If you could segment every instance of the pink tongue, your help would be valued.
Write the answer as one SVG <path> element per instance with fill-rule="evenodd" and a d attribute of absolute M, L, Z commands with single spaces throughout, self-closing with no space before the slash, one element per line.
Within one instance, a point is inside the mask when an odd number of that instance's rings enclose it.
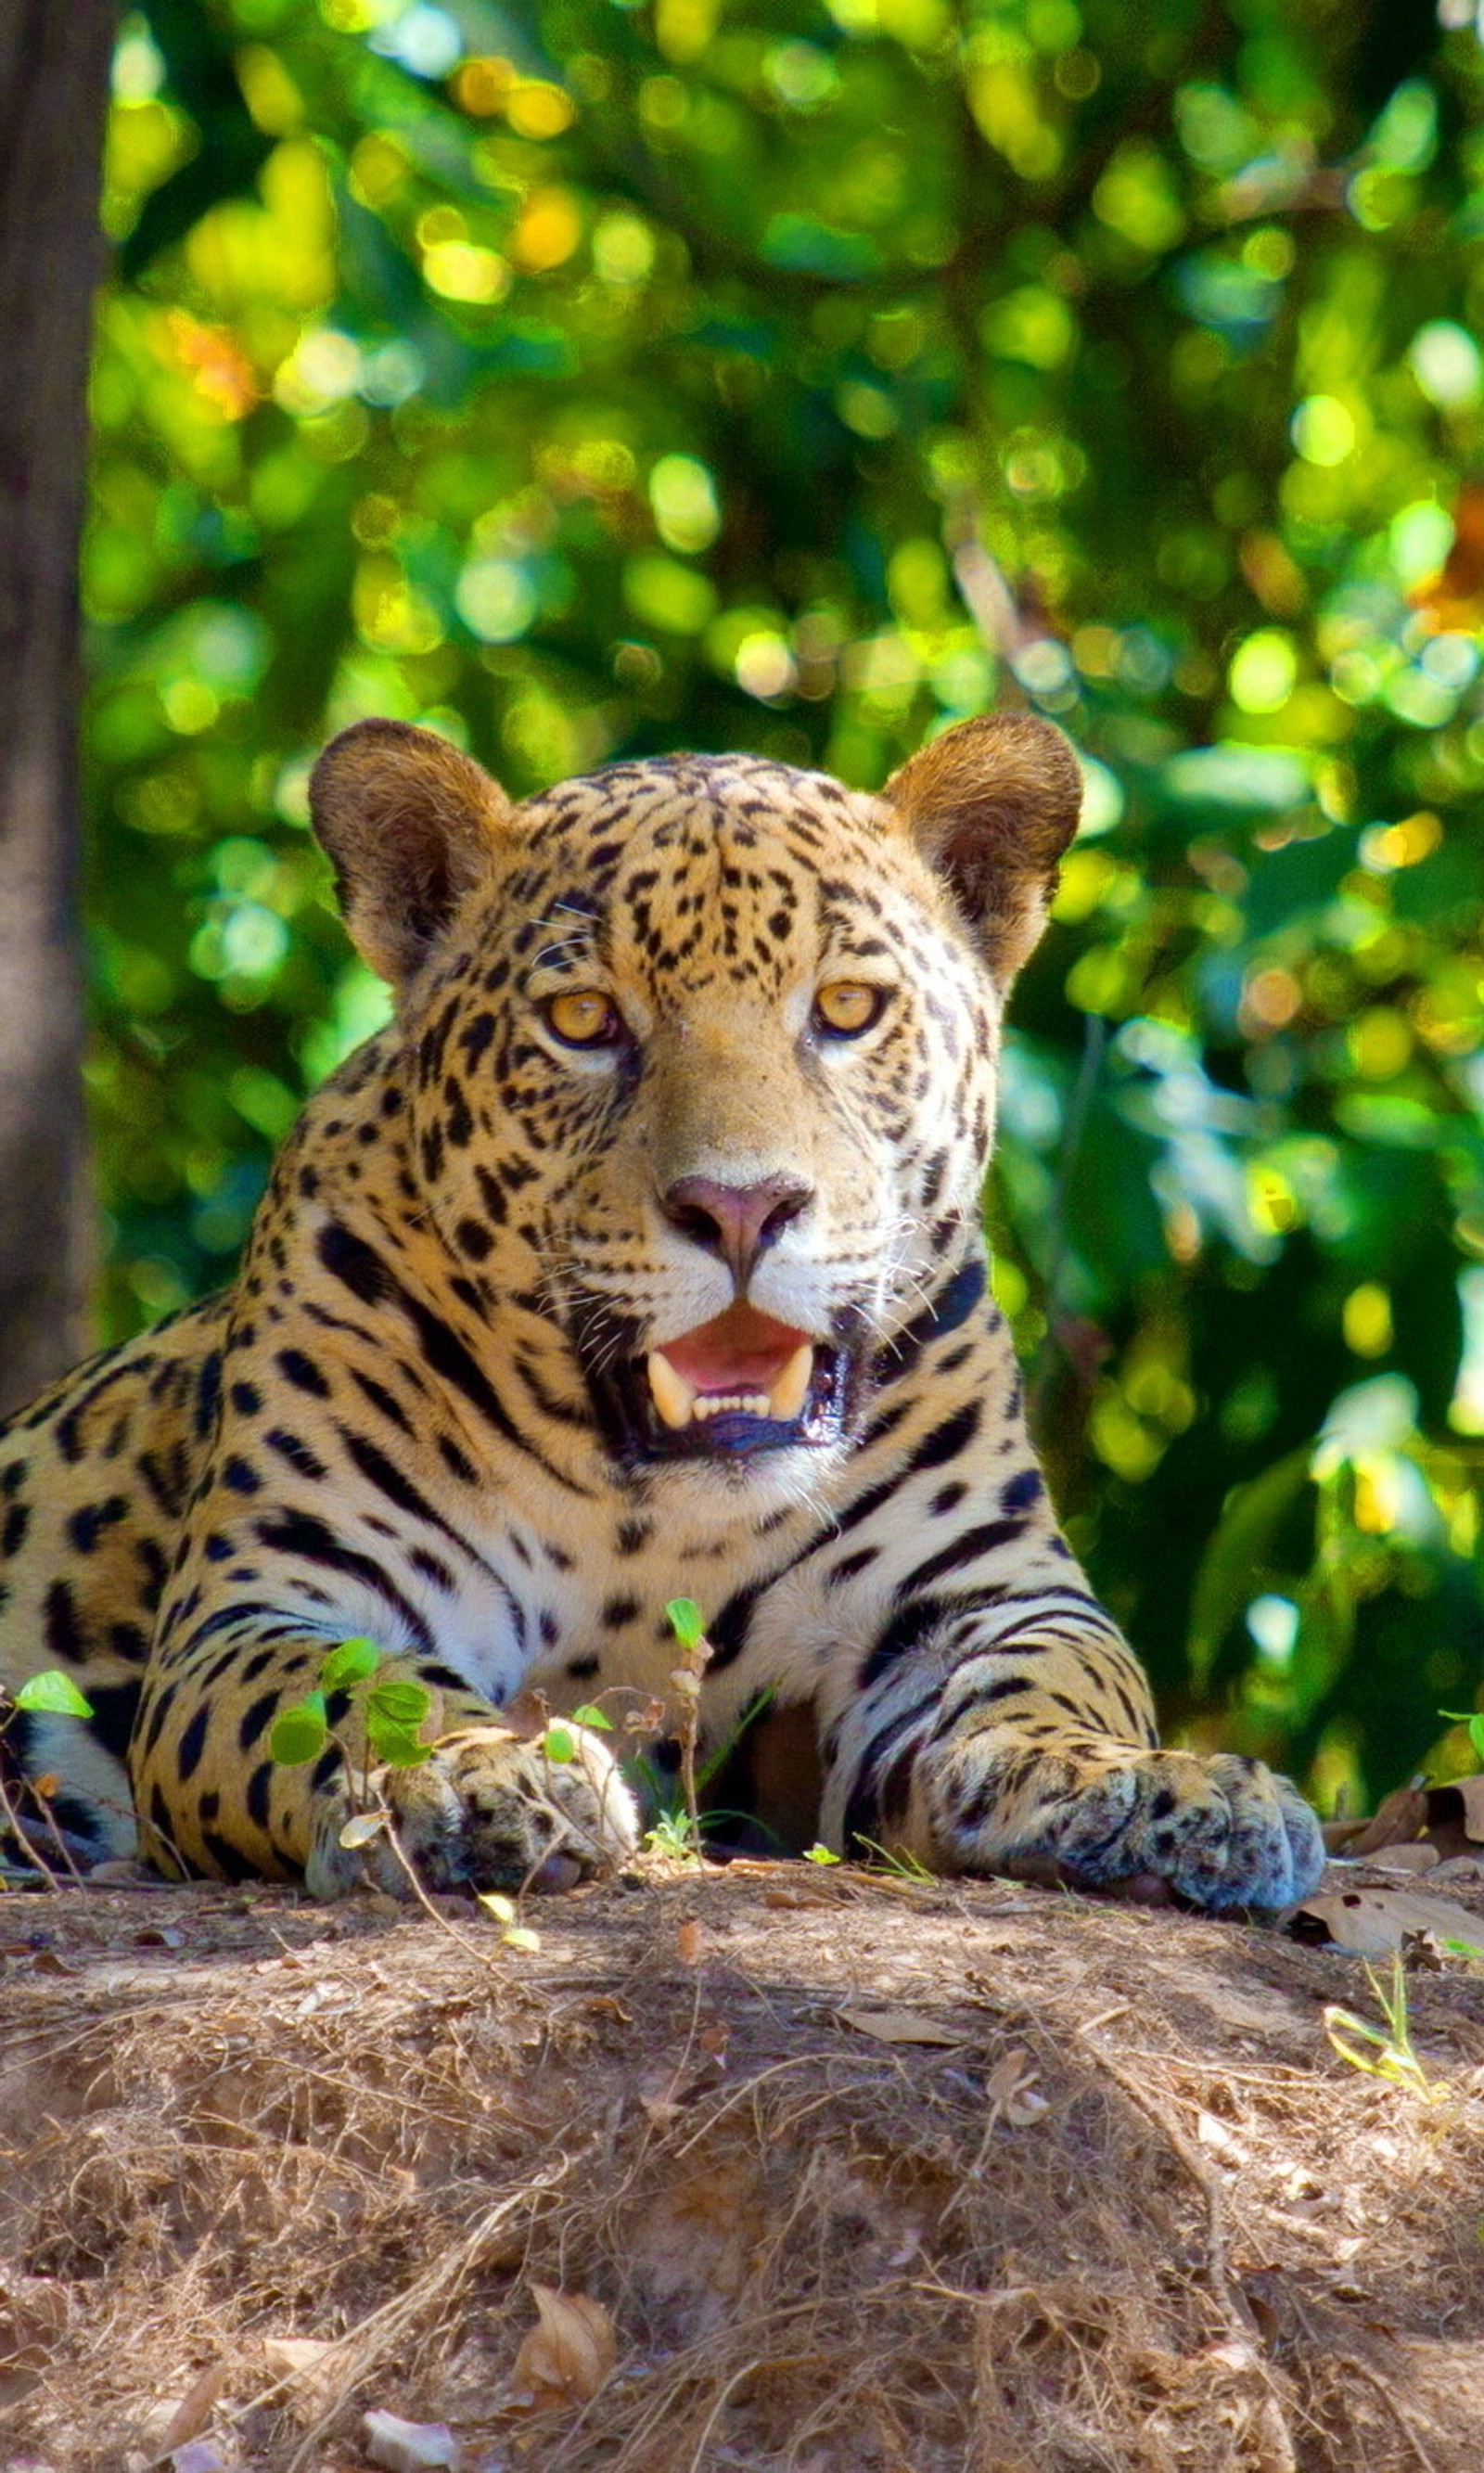
<path fill-rule="evenodd" d="M 661 1352 L 678 1373 L 699 1392 L 768 1391 L 808 1334 L 778 1322 L 739 1302 L 709 1322 L 664 1344 Z"/>

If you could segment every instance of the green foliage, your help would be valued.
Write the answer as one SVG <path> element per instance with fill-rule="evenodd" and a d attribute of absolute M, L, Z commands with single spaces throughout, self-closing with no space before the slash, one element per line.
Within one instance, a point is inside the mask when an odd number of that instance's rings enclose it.
<path fill-rule="evenodd" d="M 374 1764 L 396 1767 L 419 1766 L 430 1757 L 430 1746 L 419 1739 L 419 1731 L 433 1710 L 433 1695 L 421 1683 L 393 1678 L 373 1681 L 385 1654 L 371 1641 L 360 1637 L 336 1645 L 322 1662 L 318 1687 L 280 1712 L 270 1732 L 270 1756 L 283 1766 L 299 1766 L 317 1760 L 330 1744 L 339 1741 L 335 1727 L 342 1719 L 331 1711 L 330 1695 L 338 1695 L 342 1715 L 357 1705 L 364 1724 L 367 1768 Z"/>
<path fill-rule="evenodd" d="M 283 1766 L 304 1766 L 321 1756 L 329 1740 L 325 1693 L 317 1690 L 280 1712 L 270 1732 L 270 1756 Z"/>
<path fill-rule="evenodd" d="M 645 1852 L 675 1861 L 697 1864 L 702 1861 L 700 1828 L 683 1808 L 678 1807 L 660 1813 L 653 1826 L 645 1832 L 642 1843 Z"/>
<path fill-rule="evenodd" d="M 324 1659 L 321 1670 L 321 1687 L 325 1692 L 349 1687 L 370 1679 L 381 1662 L 383 1653 L 370 1638 L 358 1637 L 341 1644 Z"/>
<path fill-rule="evenodd" d="M 694 1651 L 703 1640 L 705 1631 L 704 1618 L 698 1605 L 691 1598 L 680 1597 L 668 1602 L 664 1611 L 678 1643 L 686 1653 Z"/>
<path fill-rule="evenodd" d="M 1474 1759 L 1480 1765 L 1484 1767 L 1484 1713 L 1476 1712 L 1470 1713 L 1439 1712 L 1451 1723 L 1461 1723 L 1466 1726 L 1472 1753 Z"/>
<path fill-rule="evenodd" d="M 306 769 L 327 732 L 372 710 L 428 722 L 473 748 L 517 793 L 624 753 L 741 746 L 874 784 L 930 731 L 1009 695 L 1062 720 L 1088 756 L 1088 803 L 1048 936 L 1016 1000 L 993 1209 L 998 1291 L 1032 1370 L 1031 1402 L 1073 1540 L 1190 1738 L 1286 1757 L 1323 1795 L 1374 1793 L 1436 1749 L 1438 1700 L 1473 1697 L 1484 1660 L 1479 1565 L 1484 1383 L 1484 1142 L 1477 889 L 1484 858 L 1484 448 L 1483 56 L 1474 31 L 1384 0 L 1229 0 L 1146 12 L 1098 0 L 537 0 L 512 13 L 480 0 L 147 0 L 121 33 L 105 209 L 120 263 L 101 304 L 84 596 L 90 645 L 92 1097 L 109 1246 L 104 1321 L 117 1334 L 223 1279 L 299 1098 L 384 1012 L 385 996 L 347 953 L 305 825 Z"/>
<path fill-rule="evenodd" d="M 1450 2091 L 1446 2083 L 1430 2077 L 1415 2049 L 1410 2025 L 1408 1989 L 1402 1959 L 1394 1958 L 1389 1985 L 1384 1983 L 1368 1962 L 1365 1972 L 1384 2023 L 1378 2028 L 1339 2005 L 1327 2005 L 1323 2012 L 1327 2036 L 1335 2053 L 1354 2069 L 1434 2103 L 1447 2099 Z"/>
<path fill-rule="evenodd" d="M 34 1673 L 12 1694 L 13 1709 L 33 1714 L 60 1715 L 87 1719 L 93 1715 L 92 1705 L 65 1673 L 58 1669 L 46 1669 Z"/>
<path fill-rule="evenodd" d="M 898 1881 L 919 1885 L 937 1885 L 938 1878 L 910 1850 L 891 1849 L 874 1840 L 860 1837 L 856 1841 L 872 1860 L 869 1868 L 878 1870 Z M 820 1860 L 816 1854 L 811 1860 Z"/>

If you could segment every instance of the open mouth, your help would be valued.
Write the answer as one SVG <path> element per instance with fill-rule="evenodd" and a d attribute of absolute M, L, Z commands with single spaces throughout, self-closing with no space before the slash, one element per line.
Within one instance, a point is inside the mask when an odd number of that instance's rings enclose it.
<path fill-rule="evenodd" d="M 843 1352 L 738 1301 L 713 1319 L 615 1370 L 614 1388 L 619 1394 L 630 1446 L 647 1457 L 696 1456 L 726 1458 L 798 1446 L 819 1447 L 837 1440 L 845 1425 L 848 1363 Z"/>

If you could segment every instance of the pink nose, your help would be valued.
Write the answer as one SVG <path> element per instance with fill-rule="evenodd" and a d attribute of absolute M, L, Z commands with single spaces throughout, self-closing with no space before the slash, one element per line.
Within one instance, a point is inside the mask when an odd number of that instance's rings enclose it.
<path fill-rule="evenodd" d="M 744 1290 L 760 1255 L 811 1202 L 812 1188 L 778 1175 L 747 1187 L 733 1187 L 704 1177 L 680 1178 L 660 1199 L 666 1215 L 682 1235 L 728 1263 L 740 1295 Z"/>

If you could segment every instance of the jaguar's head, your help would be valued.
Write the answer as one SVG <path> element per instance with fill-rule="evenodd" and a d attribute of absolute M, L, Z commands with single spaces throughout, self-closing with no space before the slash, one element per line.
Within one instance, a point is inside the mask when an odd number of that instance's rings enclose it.
<path fill-rule="evenodd" d="M 398 724 L 368 721 L 342 735 L 320 761 L 312 789 L 316 827 L 339 872 L 347 923 L 365 957 L 395 985 L 419 1201 L 467 1292 L 495 1319 L 555 1416 L 585 1403 L 616 1459 L 634 1470 L 685 1459 L 747 1469 L 846 1440 L 896 1340 L 964 1253 L 993 1140 L 999 1023 L 1011 980 L 1036 943 L 1080 804 L 1079 770 L 1065 738 L 1041 720 L 1010 714 L 967 723 L 938 737 L 876 796 L 748 756 L 625 762 L 515 806 L 474 763 L 441 739 Z"/>

